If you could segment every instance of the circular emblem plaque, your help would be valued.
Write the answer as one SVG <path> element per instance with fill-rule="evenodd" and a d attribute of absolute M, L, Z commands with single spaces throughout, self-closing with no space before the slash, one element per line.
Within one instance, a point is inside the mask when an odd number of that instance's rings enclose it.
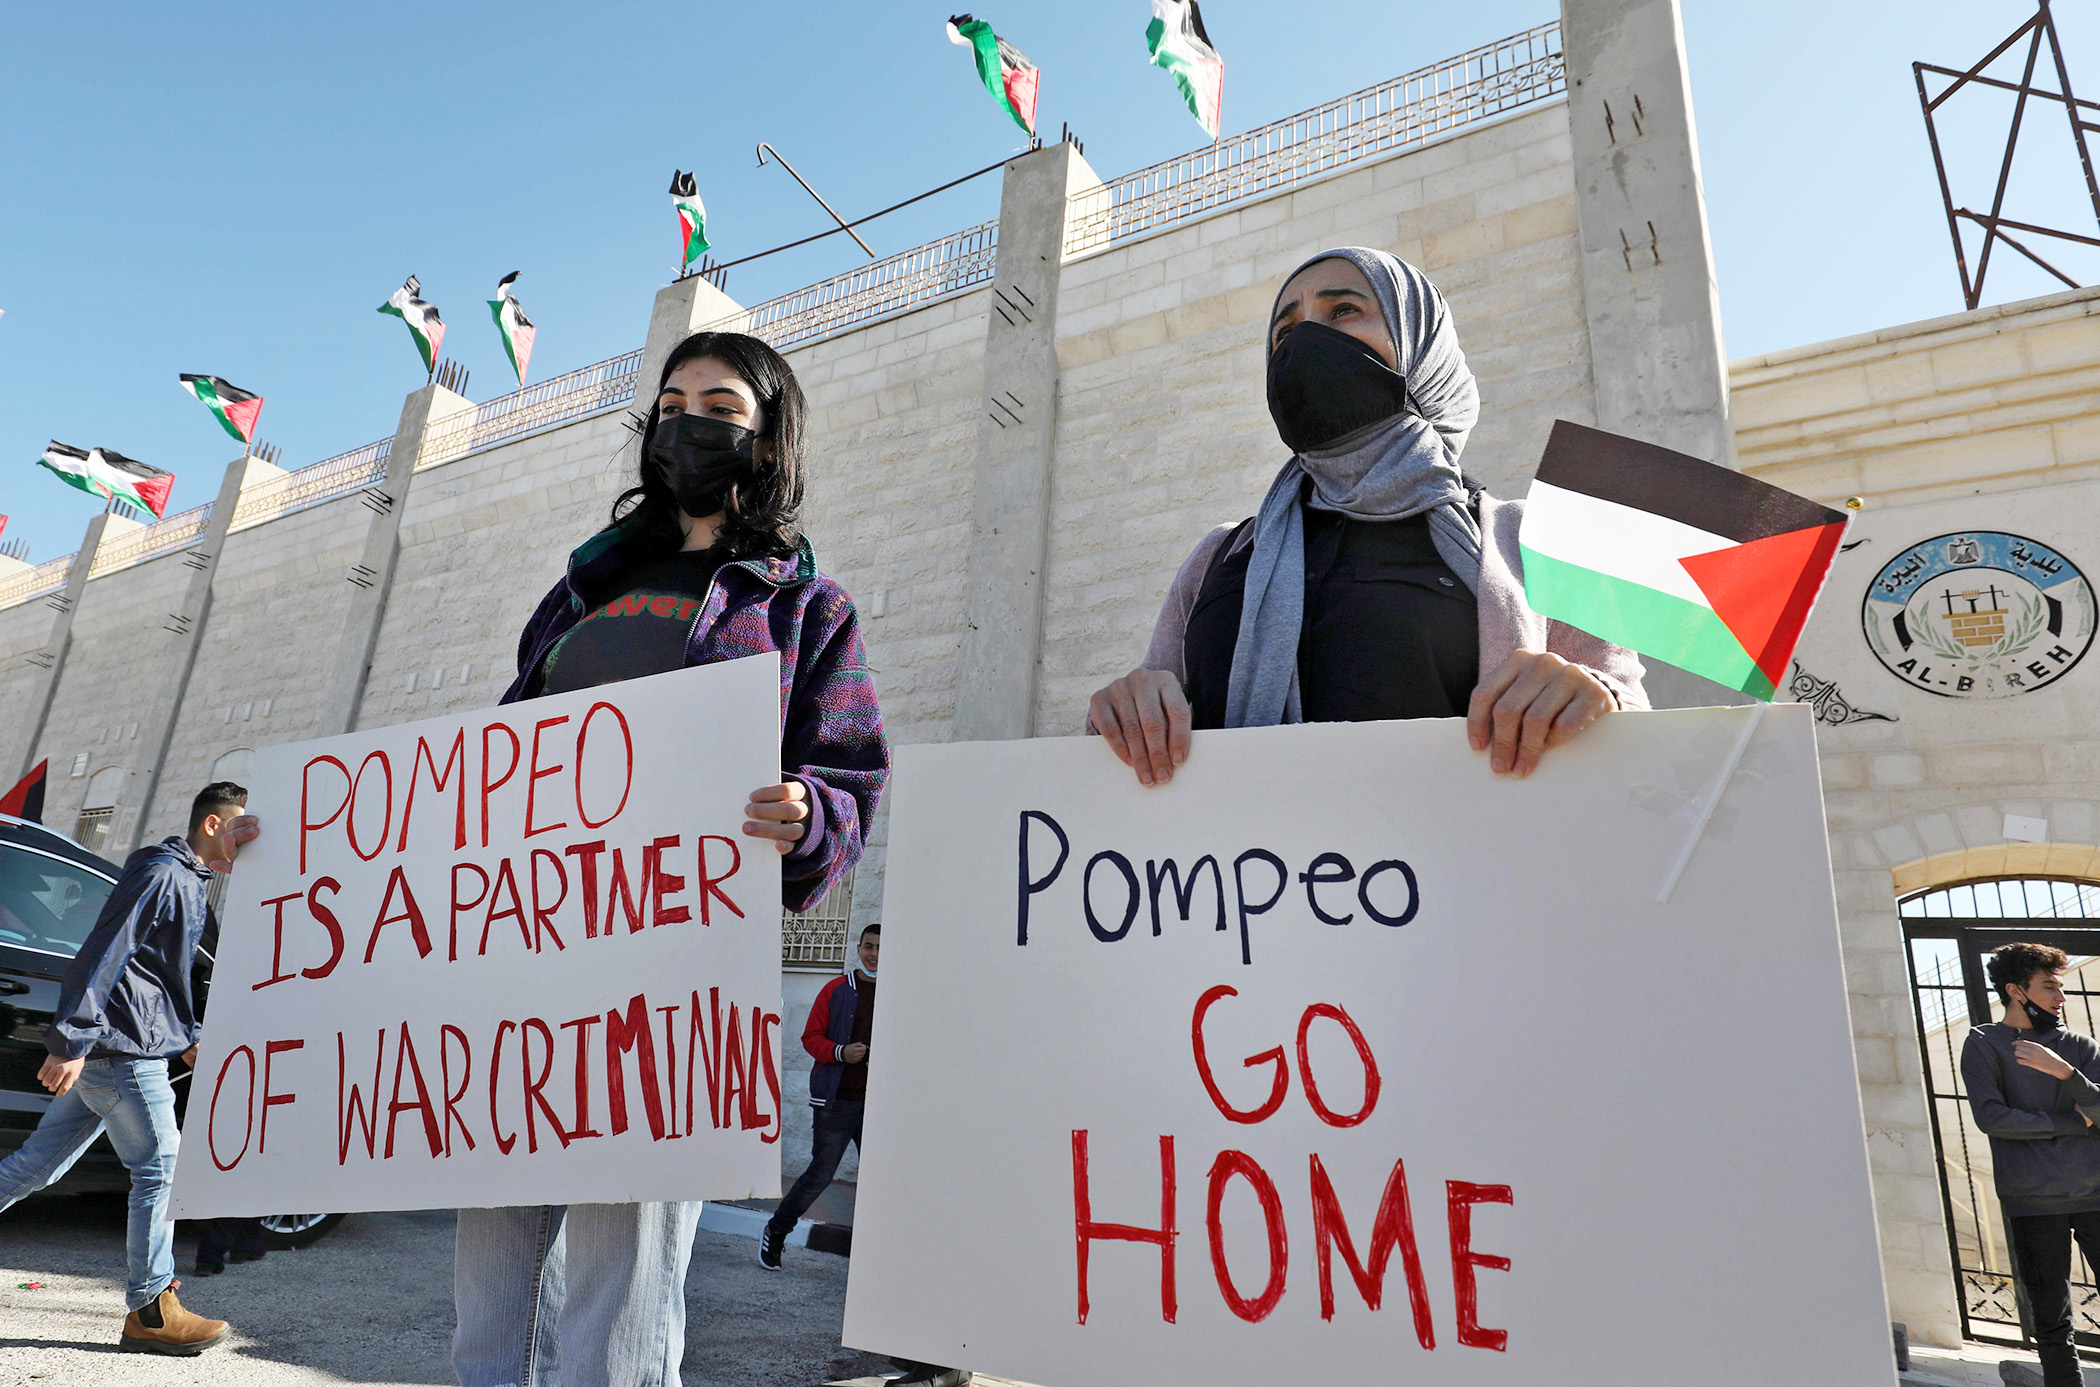
<path fill-rule="evenodd" d="M 1980 531 L 1942 535 L 1913 545 L 1884 567 L 1869 586 L 1862 608 L 1862 626 L 1869 646 L 1888 670 L 1912 686 L 1946 697 L 1992 699 L 2027 693 L 2056 682 L 2086 655 L 2096 632 L 2096 604 L 2092 584 L 2066 556 L 2038 541 L 2005 533 Z"/>

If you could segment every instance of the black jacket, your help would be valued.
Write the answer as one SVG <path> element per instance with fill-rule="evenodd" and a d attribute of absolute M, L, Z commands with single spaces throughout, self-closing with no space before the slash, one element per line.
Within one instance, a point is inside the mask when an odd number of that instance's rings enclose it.
<path fill-rule="evenodd" d="M 211 873 L 180 835 L 134 851 L 87 938 L 63 978 L 53 1021 L 44 1036 L 46 1051 L 63 1060 L 87 1057 L 164 1058 L 181 1054 L 197 1042 L 198 1024 L 191 979 L 196 950 L 207 921 L 206 890 Z"/>
<path fill-rule="evenodd" d="M 1995 1184 L 2006 1213 L 2013 1216 L 2080 1213 L 2100 1210 L 2100 1128 L 2088 1125 L 2080 1107 L 2100 1119 L 2100 1044 L 2068 1029 L 2042 1033 L 1995 1023 L 1974 1027 L 1964 1043 L 1960 1068 L 1977 1126 L 1989 1137 Z M 2031 1040 L 2055 1052 L 2074 1068 L 2071 1077 L 2060 1080 L 2016 1062 L 2013 1045 L 2020 1040 Z"/>

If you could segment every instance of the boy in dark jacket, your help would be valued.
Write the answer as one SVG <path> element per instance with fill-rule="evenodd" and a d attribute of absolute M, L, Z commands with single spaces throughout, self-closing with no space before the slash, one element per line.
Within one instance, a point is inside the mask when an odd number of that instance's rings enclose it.
<path fill-rule="evenodd" d="M 2015 1263 L 2027 1299 L 2046 1387 L 2082 1387 L 2069 1284 L 2073 1237 L 2091 1262 L 2100 1264 L 2100 1143 L 2093 1123 L 2100 1114 L 2100 1049 L 2090 1037 L 2061 1028 L 2065 997 L 2061 975 L 2069 960 L 2062 951 L 2045 945 L 2013 943 L 1992 952 L 1986 975 L 2005 1005 L 2003 1024 L 1974 1027 L 1964 1044 L 1960 1069 L 1977 1125 L 1989 1137 L 1997 1192 L 2010 1224 Z"/>
<path fill-rule="evenodd" d="M 187 837 L 175 836 L 133 852 L 91 932 L 63 977 L 39 1079 L 55 1096 L 35 1131 L 0 1167 L 0 1210 L 59 1179 L 105 1129 L 130 1175 L 126 1316 L 119 1340 L 121 1349 L 193 1356 L 224 1336 L 228 1325 L 184 1310 L 175 1296 L 172 1227 L 165 1210 L 179 1141 L 167 1061 L 194 1051 L 198 1033 L 191 980 L 196 948 L 207 921 L 206 888 L 213 869 L 229 870 L 241 844 L 255 837 L 255 819 L 242 814 L 248 791 L 229 781 L 206 786 L 194 800 Z"/>

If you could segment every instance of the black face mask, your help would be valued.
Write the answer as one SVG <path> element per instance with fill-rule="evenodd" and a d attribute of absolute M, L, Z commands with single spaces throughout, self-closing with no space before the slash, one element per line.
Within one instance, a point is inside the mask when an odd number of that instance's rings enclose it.
<path fill-rule="evenodd" d="M 647 460 L 659 469 L 682 512 L 700 518 L 722 511 L 729 489 L 753 475 L 756 434 L 748 428 L 706 416 L 680 414 L 661 420 L 648 441 Z"/>
<path fill-rule="evenodd" d="M 2061 1029 L 2062 1022 L 2058 1016 L 2038 1006 L 2031 1000 L 2023 999 L 2022 1004 L 2029 1022 L 2037 1033 L 2049 1033 Z"/>
<path fill-rule="evenodd" d="M 1270 355 L 1267 377 L 1268 404 L 1281 439 L 1295 453 L 1313 452 L 1400 414 L 1409 406 L 1405 378 L 1383 362 L 1369 344 L 1325 324 L 1300 322 L 1287 332 Z"/>

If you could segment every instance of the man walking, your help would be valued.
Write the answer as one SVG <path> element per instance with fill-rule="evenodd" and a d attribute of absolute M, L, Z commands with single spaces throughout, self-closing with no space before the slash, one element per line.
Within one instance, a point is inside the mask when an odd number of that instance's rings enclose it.
<path fill-rule="evenodd" d="M 816 1062 L 810 1077 L 810 1102 L 814 1110 L 812 1159 L 809 1166 L 788 1192 L 762 1232 L 758 1260 L 769 1270 L 780 1270 L 786 1238 L 806 1210 L 833 1180 L 848 1143 L 860 1147 L 874 1016 L 881 929 L 878 922 L 863 929 L 856 951 L 857 961 L 819 992 L 803 1031 L 802 1044 Z M 963 1387 L 973 1376 L 967 1371 L 897 1360 L 908 1371 L 892 1381 L 888 1387 Z"/>
<path fill-rule="evenodd" d="M 2091 1263 L 2100 1264 L 2100 1139 L 2093 1124 L 2100 1111 L 2100 1047 L 2090 1037 L 2062 1028 L 2064 952 L 2042 944 L 2012 943 L 1992 952 L 1986 976 L 2004 1004 L 2004 1022 L 1975 1027 L 1965 1042 L 1960 1067 L 1977 1125 L 1989 1137 L 1997 1192 L 2010 1225 L 2015 1265 L 2027 1302 L 2046 1387 L 2081 1387 L 2083 1381 L 2075 1345 L 2069 1280 L 2073 1237 Z"/>
<path fill-rule="evenodd" d="M 31 1137 L 0 1165 L 0 1210 L 59 1179 L 105 1129 L 131 1177 L 127 1234 L 126 1316 L 118 1344 L 128 1350 L 192 1356 L 226 1335 L 226 1322 L 199 1317 L 182 1307 L 175 1295 L 173 1231 L 165 1210 L 179 1141 L 167 1061 L 195 1049 L 198 1029 L 190 984 L 194 954 L 207 921 L 206 887 L 213 869 L 229 870 L 241 844 L 255 837 L 255 819 L 242 814 L 248 791 L 228 781 L 206 786 L 193 803 L 188 833 L 134 851 L 94 926 L 63 979 L 38 1079 L 56 1096 Z"/>

